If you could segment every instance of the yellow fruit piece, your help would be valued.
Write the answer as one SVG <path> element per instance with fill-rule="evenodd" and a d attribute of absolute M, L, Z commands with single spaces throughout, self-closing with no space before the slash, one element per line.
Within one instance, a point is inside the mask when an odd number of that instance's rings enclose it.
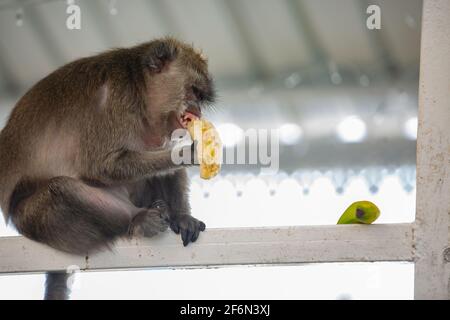
<path fill-rule="evenodd" d="M 209 121 L 197 119 L 190 122 L 187 128 L 193 140 L 197 142 L 197 153 L 200 164 L 200 177 L 204 179 L 210 179 L 219 173 L 221 166 L 221 161 L 222 143 L 217 131 Z"/>

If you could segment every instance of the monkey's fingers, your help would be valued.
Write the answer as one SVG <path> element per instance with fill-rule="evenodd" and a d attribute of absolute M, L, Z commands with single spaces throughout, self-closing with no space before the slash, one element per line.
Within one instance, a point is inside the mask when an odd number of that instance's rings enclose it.
<path fill-rule="evenodd" d="M 154 201 L 150 207 L 150 208 L 154 208 L 164 210 L 162 209 L 167 209 L 167 205 L 165 201 L 160 199 L 155 201 Z"/>
<path fill-rule="evenodd" d="M 201 232 L 205 230 L 206 226 L 203 222 L 197 220 L 193 221 L 188 225 L 190 226 L 186 229 L 187 231 L 184 235 L 184 239 L 183 236 L 183 232 L 182 234 L 183 242 L 184 246 L 186 246 L 191 242 L 195 242 L 198 238 Z"/>
<path fill-rule="evenodd" d="M 168 220 L 164 213 L 165 210 L 162 211 L 157 209 L 148 209 L 137 214 L 134 218 L 131 224 L 129 231 L 129 236 L 135 236 L 142 237 L 140 236 L 148 237 L 152 237 L 159 233 L 167 230 L 168 226 Z"/>
<path fill-rule="evenodd" d="M 191 238 L 191 241 L 194 242 L 198 239 L 199 235 L 202 230 L 201 231 L 199 226 L 198 228 L 196 228 Z"/>
<path fill-rule="evenodd" d="M 170 228 L 177 234 L 181 234 L 182 241 L 184 246 L 187 246 L 190 242 L 194 242 L 198 239 L 200 232 L 205 230 L 206 226 L 203 222 L 189 215 L 183 215 L 179 216 L 170 222 Z"/>
<path fill-rule="evenodd" d="M 183 245 L 186 246 L 191 242 L 192 242 L 193 237 L 195 234 L 196 230 L 198 230 L 198 221 L 194 218 L 188 220 L 185 227 L 181 229 L 181 234 L 183 242 Z"/>
<path fill-rule="evenodd" d="M 181 235 L 184 247 L 185 245 L 186 247 L 189 243 L 192 236 L 192 234 L 190 230 L 188 229 L 181 229 Z"/>
<path fill-rule="evenodd" d="M 180 232 L 180 228 L 177 222 L 176 221 L 172 221 L 171 223 L 170 221 L 170 227 L 173 232 L 177 234 L 181 233 Z"/>

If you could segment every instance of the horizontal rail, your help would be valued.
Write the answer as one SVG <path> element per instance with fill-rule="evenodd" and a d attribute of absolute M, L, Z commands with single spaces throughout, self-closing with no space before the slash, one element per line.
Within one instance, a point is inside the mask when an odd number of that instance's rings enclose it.
<path fill-rule="evenodd" d="M 84 257 L 71 255 L 59 252 L 46 246 L 21 237 L 10 237 L 0 238 L 0 273 L 20 273 L 64 270 L 71 266 L 76 266 L 82 270 L 101 270 L 143 268 L 178 268 L 234 265 L 287 264 L 335 262 L 384 261 L 413 261 L 413 232 L 411 224 L 390 224 L 388 225 L 369 225 L 311 226 L 264 228 L 211 229 L 203 233 L 197 242 L 186 247 L 182 246 L 180 237 L 171 232 L 149 239 L 144 238 L 118 241 L 112 250 L 89 255 Z"/>

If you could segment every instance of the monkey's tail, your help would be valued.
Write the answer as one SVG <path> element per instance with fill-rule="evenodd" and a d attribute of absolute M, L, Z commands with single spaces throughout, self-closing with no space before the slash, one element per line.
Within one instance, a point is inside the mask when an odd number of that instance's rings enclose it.
<path fill-rule="evenodd" d="M 47 272 L 46 276 L 45 291 L 44 300 L 68 300 L 70 297 L 71 290 L 69 281 L 72 274 L 63 271 L 59 272 Z"/>

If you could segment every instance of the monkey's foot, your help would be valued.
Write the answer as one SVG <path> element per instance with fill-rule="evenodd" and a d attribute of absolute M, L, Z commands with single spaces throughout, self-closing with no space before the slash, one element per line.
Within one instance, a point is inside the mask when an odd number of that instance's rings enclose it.
<path fill-rule="evenodd" d="M 183 245 L 186 246 L 191 242 L 195 242 L 198 239 L 200 232 L 205 230 L 206 226 L 203 222 L 191 216 L 186 214 L 182 214 L 175 217 L 170 220 L 170 228 L 177 234 L 181 234 Z"/>
<path fill-rule="evenodd" d="M 139 236 L 150 237 L 154 236 L 159 233 L 167 230 L 169 225 L 169 218 L 165 206 L 163 209 L 159 208 L 144 210 L 137 214 L 133 219 L 130 226 L 129 233 L 130 236 Z"/>

